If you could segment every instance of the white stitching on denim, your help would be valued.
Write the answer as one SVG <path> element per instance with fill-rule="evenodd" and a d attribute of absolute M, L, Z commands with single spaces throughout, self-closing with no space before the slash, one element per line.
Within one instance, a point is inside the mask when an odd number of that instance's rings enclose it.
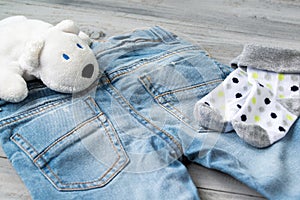
<path fill-rule="evenodd" d="M 70 136 L 76 131 L 84 126 L 88 123 L 94 120 L 104 114 L 102 113 L 99 114 L 87 120 L 76 127 L 69 132 L 64 135 L 63 136 L 59 138 L 44 150 L 32 161 L 35 163 L 36 163 L 38 159 L 46 153 L 53 147 L 57 145 L 58 143 L 62 141 L 66 138 Z"/>
<path fill-rule="evenodd" d="M 55 176 L 58 182 L 62 185 L 68 186 L 70 185 L 87 184 L 94 183 L 98 181 L 100 181 L 116 166 L 119 161 L 120 161 L 121 157 L 115 147 L 115 146 L 112 141 L 110 135 L 109 137 L 108 131 L 103 123 L 99 120 L 101 124 L 104 128 L 105 129 L 105 133 L 109 138 L 110 142 L 113 147 L 115 152 L 117 153 L 118 157 L 112 166 L 107 170 L 106 171 L 101 177 L 96 180 L 83 182 L 75 182 L 69 183 L 67 184 L 62 182 L 62 181 L 53 171 L 50 167 L 51 166 L 47 165 L 46 166 L 51 173 Z M 89 122 L 94 120 L 101 116 L 102 114 L 91 120 L 89 120 Z M 107 183 L 107 180 L 101 184 L 99 185 L 103 185 Z M 40 170 L 44 171 L 43 169 Z M 114 172 L 113 176 L 115 174 Z M 120 170 L 115 170 L 118 171 Z M 46 175 L 46 172 L 45 173 Z"/>
<path fill-rule="evenodd" d="M 199 47 L 195 46 L 189 46 L 187 47 L 170 52 L 159 57 L 152 59 L 149 60 L 145 62 L 138 66 L 137 64 L 135 68 L 134 68 L 129 71 L 126 71 L 122 73 L 118 74 L 111 78 L 111 82 L 115 79 L 121 76 L 123 76 L 136 71 L 142 67 L 152 62 L 156 61 L 156 62 L 164 59 L 178 53 L 186 52 L 190 51 L 201 50 Z M 109 74 L 117 73 L 120 70 L 116 71 L 113 72 Z"/>
<path fill-rule="evenodd" d="M 223 80 L 219 79 L 203 83 L 192 86 L 190 86 L 182 88 L 176 90 L 170 91 L 157 95 L 153 94 L 150 90 L 146 83 L 143 79 L 143 77 L 139 77 L 139 79 L 145 87 L 149 94 L 155 99 L 158 104 L 159 105 L 164 109 L 186 125 L 192 129 L 196 131 L 198 130 L 196 129 L 189 124 L 179 116 L 173 111 L 169 109 L 165 106 L 162 104 L 167 104 L 171 108 L 178 112 L 184 117 L 189 120 L 192 121 L 189 117 L 187 117 L 173 105 L 169 102 L 165 103 L 161 103 L 158 99 L 160 97 L 172 94 L 178 92 L 186 91 L 189 90 L 197 88 L 202 86 L 209 85 L 220 82 Z M 144 78 L 146 78 L 151 86 L 152 86 L 153 90 L 157 91 L 151 81 L 151 77 L 147 76 L 144 76 Z"/>
<path fill-rule="evenodd" d="M 117 89 L 115 89 L 111 84 L 110 86 L 123 100 L 130 108 L 133 111 L 144 120 L 150 124 L 151 126 L 165 134 L 169 139 L 171 139 L 178 148 L 181 153 L 183 153 L 183 151 L 182 147 L 178 141 L 170 134 L 164 130 L 159 128 L 159 127 L 154 124 L 149 120 L 143 116 L 137 111 L 134 108 L 119 92 Z"/>
<path fill-rule="evenodd" d="M 0 129 L 1 128 L 5 126 L 19 121 L 39 114 L 44 112 L 45 111 L 54 107 L 56 107 L 68 101 L 68 97 L 67 99 L 62 99 L 52 102 L 48 104 L 48 102 L 47 102 L 43 105 L 41 105 L 35 108 L 25 112 L 25 114 L 22 113 L 16 116 L 9 118 L 2 120 L 4 121 L 8 121 L 0 125 Z M 14 118 L 18 118 L 13 120 L 9 121 Z M 19 117 L 22 116 L 23 114 L 23 117 Z"/>
<path fill-rule="evenodd" d="M 146 84 L 143 79 L 140 79 L 140 80 L 145 86 L 145 88 L 148 92 L 153 98 L 154 99 L 156 100 L 157 104 L 165 110 L 176 118 L 183 123 L 194 130 L 197 131 L 197 130 L 190 125 L 184 121 L 178 116 L 166 107 L 163 105 L 156 99 L 154 94 L 150 91 L 148 87 L 146 87 Z M 183 116 L 185 117 L 184 114 Z"/>
<path fill-rule="evenodd" d="M 9 138 L 18 146 L 32 159 L 33 159 L 33 158 L 29 152 L 15 139 L 16 135 L 18 137 L 25 143 L 32 148 L 32 149 L 38 156 L 38 151 L 24 138 L 19 134 L 17 133 L 15 134 L 11 137 Z"/>
<path fill-rule="evenodd" d="M 112 179 L 126 166 L 129 160 L 125 153 L 125 151 L 122 146 L 111 123 L 108 120 L 108 124 L 111 129 L 111 131 L 108 130 L 106 125 L 100 120 L 98 118 L 104 114 L 103 111 L 96 116 L 86 121 L 79 126 L 78 126 L 71 131 L 60 138 L 53 143 L 49 146 L 43 151 L 39 154 L 37 150 L 24 138 L 19 134 L 17 133 L 12 136 L 11 139 L 18 146 L 28 155 L 39 168 L 46 178 L 59 190 L 83 190 L 91 188 L 101 187 L 106 184 Z M 120 164 L 121 155 L 124 155 L 121 157 L 126 159 L 122 163 L 122 165 L 110 176 L 102 183 L 95 186 L 86 187 L 82 188 L 61 188 L 57 185 L 55 180 L 52 180 L 41 166 L 37 164 L 37 159 L 42 159 L 46 164 L 46 160 L 42 156 L 50 150 L 54 146 L 58 143 L 74 133 L 75 131 L 84 126 L 88 123 L 97 119 L 101 124 L 103 128 L 104 126 L 106 136 L 108 137 L 111 144 L 118 157 L 112 166 L 99 178 L 97 180 L 85 182 L 77 182 L 66 184 L 62 183 L 61 179 L 55 174 L 49 165 L 45 164 L 50 173 L 54 176 L 61 185 L 66 185 L 66 186 L 70 185 L 87 184 L 98 182 L 102 180 L 108 173 L 112 171 L 117 164 Z M 30 147 L 38 156 L 34 159 L 27 150 L 23 148 L 23 146 L 17 141 L 15 139 L 16 136 L 20 137 L 20 139 Z M 109 132 L 112 132 L 116 138 L 119 143 L 121 150 L 119 151 L 114 144 L 110 135 Z M 99 106 L 96 103 L 91 97 L 87 98 L 97 107 Z M 84 103 L 88 104 L 85 100 Z M 90 108 L 94 110 L 91 106 Z"/>
<path fill-rule="evenodd" d="M 163 96 L 175 93 L 189 90 L 193 89 L 207 85 L 213 84 L 216 83 L 224 81 L 220 79 L 216 79 L 216 80 L 209 81 L 204 83 L 202 83 L 195 85 L 182 88 L 166 92 L 160 94 L 156 96 L 155 95 L 155 99 L 156 99 Z"/>
<path fill-rule="evenodd" d="M 161 42 L 163 41 L 156 39 L 157 40 L 150 39 L 146 39 L 138 38 L 134 40 L 132 40 L 124 41 L 119 44 L 108 49 L 103 50 L 105 51 L 100 51 L 95 54 L 97 59 L 98 58 L 100 57 L 100 54 L 102 54 L 106 52 L 108 52 L 125 44 L 130 43 L 138 43 L 147 42 L 151 42 L 156 43 Z"/>

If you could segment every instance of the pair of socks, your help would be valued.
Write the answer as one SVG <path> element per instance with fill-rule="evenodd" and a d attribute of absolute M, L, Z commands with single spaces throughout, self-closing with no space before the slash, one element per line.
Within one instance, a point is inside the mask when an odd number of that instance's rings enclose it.
<path fill-rule="evenodd" d="M 256 147 L 261 148 L 269 146 L 284 137 L 300 114 L 300 53 L 296 51 L 252 45 L 247 45 L 240 56 L 233 61 L 232 66 L 237 67 L 220 85 L 203 98 L 196 103 L 194 111 L 195 118 L 199 121 L 200 125 L 204 127 L 223 132 L 228 132 L 234 129 L 240 138 L 249 144 Z"/>

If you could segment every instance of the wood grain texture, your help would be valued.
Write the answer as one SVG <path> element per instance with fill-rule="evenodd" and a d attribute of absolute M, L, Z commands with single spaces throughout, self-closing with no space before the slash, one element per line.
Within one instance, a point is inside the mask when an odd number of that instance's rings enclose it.
<path fill-rule="evenodd" d="M 300 1 L 296 0 L 182 0 L 70 0 L 38 0 L 34 1 L 28 0 L 0 0 L 0 19 L 14 15 L 24 15 L 30 18 L 35 18 L 47 21 L 54 24 L 64 19 L 71 19 L 77 22 L 82 29 L 89 33 L 95 33 L 104 32 L 107 37 L 129 31 L 133 29 L 158 25 L 176 33 L 180 36 L 200 45 L 208 51 L 212 57 L 226 64 L 241 52 L 244 43 L 257 43 L 292 48 L 300 50 Z M 260 195 L 229 176 L 189 163 L 188 168 L 199 191 L 201 197 L 205 200 L 218 199 L 218 200 L 239 199 L 252 200 L 263 199 Z M 0 151 L 0 199 L 30 199 L 28 192 L 9 162 L 1 149 Z"/>

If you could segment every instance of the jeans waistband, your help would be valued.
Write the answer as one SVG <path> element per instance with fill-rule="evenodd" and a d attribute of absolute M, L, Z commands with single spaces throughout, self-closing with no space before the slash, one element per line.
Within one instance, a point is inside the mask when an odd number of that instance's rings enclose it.
<path fill-rule="evenodd" d="M 170 32 L 166 31 L 158 26 L 155 26 L 150 29 L 149 30 L 155 34 L 158 38 L 161 38 L 159 39 L 165 43 L 170 44 L 178 43 L 177 42 L 177 36 L 174 34 Z"/>

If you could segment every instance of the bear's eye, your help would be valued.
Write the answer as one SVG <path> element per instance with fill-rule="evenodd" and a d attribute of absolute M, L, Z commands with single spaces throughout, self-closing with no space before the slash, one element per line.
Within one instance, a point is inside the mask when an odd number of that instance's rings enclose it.
<path fill-rule="evenodd" d="M 62 54 L 62 56 L 65 60 L 69 60 L 71 58 L 66 54 Z"/>
<path fill-rule="evenodd" d="M 83 47 L 78 43 L 76 44 L 78 48 L 83 49 Z"/>

